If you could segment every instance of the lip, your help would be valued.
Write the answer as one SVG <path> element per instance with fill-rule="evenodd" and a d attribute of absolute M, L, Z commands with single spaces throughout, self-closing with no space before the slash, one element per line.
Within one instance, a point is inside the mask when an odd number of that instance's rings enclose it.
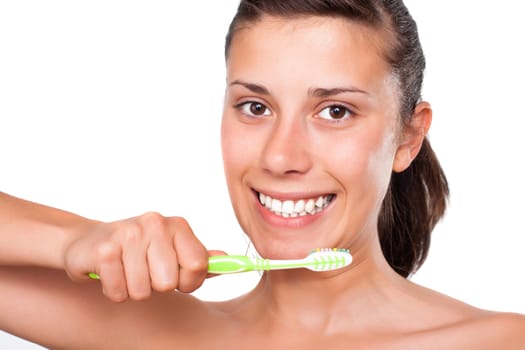
<path fill-rule="evenodd" d="M 307 227 L 320 219 L 330 210 L 336 197 L 334 194 L 334 198 L 323 211 L 312 215 L 310 214 L 293 218 L 291 217 L 285 218 L 272 212 L 260 203 L 258 196 L 259 191 L 252 189 L 256 209 L 263 221 L 270 225 L 270 226 L 282 229 L 299 229 Z M 284 193 L 272 191 L 260 191 L 264 194 L 268 195 L 273 198 L 281 200 L 296 200 L 312 198 L 317 198 L 317 197 L 333 193 L 329 192 L 323 192 L 325 193 L 317 192 L 315 193 L 311 192 L 307 193 L 303 192 Z"/>

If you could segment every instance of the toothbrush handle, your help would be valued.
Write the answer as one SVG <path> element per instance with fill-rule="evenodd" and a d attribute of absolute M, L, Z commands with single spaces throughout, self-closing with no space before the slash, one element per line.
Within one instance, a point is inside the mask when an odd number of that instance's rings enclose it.
<path fill-rule="evenodd" d="M 240 273 L 241 272 L 253 271 L 258 269 L 257 262 L 253 259 L 247 256 L 235 255 L 223 255 L 219 256 L 213 256 L 209 257 L 208 262 L 208 272 L 214 274 Z"/>
<path fill-rule="evenodd" d="M 263 271 L 283 269 L 290 269 L 306 267 L 310 265 L 303 260 L 273 260 L 261 258 L 252 258 L 247 256 L 237 255 L 227 255 L 223 256 L 213 256 L 209 258 L 208 272 L 214 274 L 227 274 L 254 271 Z"/>
<path fill-rule="evenodd" d="M 273 269 L 285 269 L 305 267 L 304 261 L 286 260 L 272 260 L 260 258 L 251 258 L 247 256 L 237 255 L 220 255 L 218 256 L 212 256 L 208 258 L 208 273 L 215 274 L 229 274 L 253 271 L 263 271 Z M 88 276 L 92 279 L 101 279 L 96 273 L 89 273 Z"/>
<path fill-rule="evenodd" d="M 228 274 L 252 271 L 259 270 L 268 269 L 268 264 L 266 259 L 251 259 L 249 256 L 233 255 L 213 256 L 208 258 L 208 273 L 217 274 Z M 87 275 L 92 279 L 99 280 L 100 276 L 97 274 L 92 272 Z"/>

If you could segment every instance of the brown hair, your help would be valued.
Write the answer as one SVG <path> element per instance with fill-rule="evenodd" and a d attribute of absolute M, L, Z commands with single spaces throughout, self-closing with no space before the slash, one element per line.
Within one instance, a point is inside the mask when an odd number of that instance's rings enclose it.
<path fill-rule="evenodd" d="M 392 72 L 398 82 L 399 112 L 402 124 L 408 125 L 416 104 L 420 101 L 425 59 L 418 35 L 417 26 L 402 0 L 241 0 L 236 14 L 232 21 L 226 38 L 225 53 L 227 58 L 232 39 L 236 31 L 243 25 L 256 22 L 264 15 L 292 18 L 302 16 L 328 16 L 348 19 L 381 30 L 392 37 L 384 53 L 385 58 L 392 68 Z M 420 151 L 408 169 L 400 173 L 392 173 L 390 184 L 384 199 L 378 221 L 378 231 L 383 253 L 390 266 L 402 276 L 407 277 L 421 266 L 427 255 L 430 244 L 430 235 L 435 225 L 444 214 L 449 192 L 447 179 L 426 137 Z"/>

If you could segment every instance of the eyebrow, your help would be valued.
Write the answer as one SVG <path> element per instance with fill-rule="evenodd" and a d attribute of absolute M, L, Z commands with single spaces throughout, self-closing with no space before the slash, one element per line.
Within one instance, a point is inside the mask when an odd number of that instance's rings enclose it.
<path fill-rule="evenodd" d="M 357 93 L 367 95 L 369 95 L 369 93 L 361 89 L 353 87 L 337 87 L 333 88 L 308 88 L 308 95 L 314 97 L 324 98 L 344 93 Z M 269 90 L 265 87 L 261 85 L 253 83 L 249 83 L 241 80 L 235 80 L 229 84 L 230 86 L 234 85 L 238 85 L 242 86 L 255 93 L 265 95 L 270 95 Z"/>
<path fill-rule="evenodd" d="M 270 95 L 270 94 L 269 90 L 265 87 L 264 86 L 252 83 L 245 82 L 240 80 L 236 80 L 229 84 L 230 86 L 235 85 L 240 85 L 255 93 L 265 95 Z"/>
<path fill-rule="evenodd" d="M 311 88 L 307 91 L 309 96 L 324 98 L 344 93 L 357 93 L 362 94 L 369 95 L 369 93 L 363 90 L 353 87 L 338 87 L 334 88 Z"/>

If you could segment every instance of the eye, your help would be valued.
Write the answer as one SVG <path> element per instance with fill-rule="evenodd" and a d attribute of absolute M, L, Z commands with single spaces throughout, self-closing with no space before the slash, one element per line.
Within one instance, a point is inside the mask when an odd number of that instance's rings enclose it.
<path fill-rule="evenodd" d="M 243 114 L 254 117 L 264 116 L 268 116 L 271 115 L 270 109 L 263 104 L 259 102 L 245 102 L 235 106 L 235 108 L 239 109 Z"/>
<path fill-rule="evenodd" d="M 346 107 L 342 105 L 331 105 L 321 110 L 318 114 L 319 117 L 323 119 L 330 120 L 339 120 L 346 119 L 352 116 L 353 112 L 351 111 Z"/>

